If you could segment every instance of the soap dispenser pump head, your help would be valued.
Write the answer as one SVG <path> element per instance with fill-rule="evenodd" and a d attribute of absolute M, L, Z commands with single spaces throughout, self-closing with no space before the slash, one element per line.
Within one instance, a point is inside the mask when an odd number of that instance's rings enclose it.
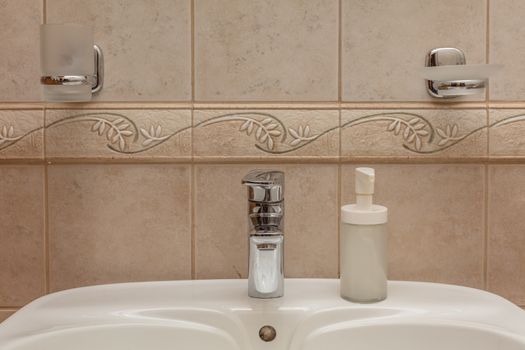
<path fill-rule="evenodd" d="M 356 205 L 358 209 L 362 209 L 366 210 L 371 208 L 373 200 L 374 188 L 375 176 L 375 172 L 373 168 L 360 167 L 356 168 L 355 181 Z"/>

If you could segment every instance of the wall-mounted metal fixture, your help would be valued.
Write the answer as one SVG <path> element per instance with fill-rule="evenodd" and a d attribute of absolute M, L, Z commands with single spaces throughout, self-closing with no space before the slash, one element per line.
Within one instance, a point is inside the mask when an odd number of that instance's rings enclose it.
<path fill-rule="evenodd" d="M 426 79 L 426 87 L 429 94 L 434 97 L 439 98 L 450 98 L 484 93 L 486 84 L 489 77 L 503 66 L 495 64 L 481 64 L 467 65 L 465 55 L 460 49 L 454 48 L 434 48 L 428 53 L 426 59 L 426 64 L 422 72 L 423 77 Z"/>
<path fill-rule="evenodd" d="M 103 54 L 101 48 L 94 44 L 92 27 L 78 24 L 43 24 L 41 28 L 41 77 L 40 81 L 43 87 L 44 100 L 56 102 L 82 102 L 91 100 L 93 94 L 97 93 L 102 89 L 104 76 L 103 63 Z"/>

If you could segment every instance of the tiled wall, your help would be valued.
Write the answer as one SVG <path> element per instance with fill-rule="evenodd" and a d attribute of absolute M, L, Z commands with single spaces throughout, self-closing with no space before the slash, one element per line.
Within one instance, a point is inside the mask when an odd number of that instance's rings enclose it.
<path fill-rule="evenodd" d="M 245 172 L 257 167 L 283 169 L 286 174 L 286 275 L 292 277 L 336 277 L 338 273 L 338 213 L 340 205 L 353 200 L 353 170 L 357 164 L 372 164 L 377 170 L 377 200 L 390 208 L 390 279 L 435 281 L 485 288 L 525 306 L 525 91 L 523 58 L 525 54 L 525 3 L 521 0 L 394 0 L 254 0 L 131 0 L 0 0 L 0 243 L 0 320 L 27 302 L 46 293 L 83 285 L 126 281 L 246 277 L 247 251 L 246 193 L 240 181 Z M 48 104 L 40 102 L 38 24 L 62 19 L 93 24 L 97 43 L 105 50 L 106 88 L 88 104 Z M 504 71 L 492 80 L 486 95 L 444 102 L 430 99 L 418 72 L 428 50 L 441 45 L 463 48 L 470 63 L 504 63 Z"/>

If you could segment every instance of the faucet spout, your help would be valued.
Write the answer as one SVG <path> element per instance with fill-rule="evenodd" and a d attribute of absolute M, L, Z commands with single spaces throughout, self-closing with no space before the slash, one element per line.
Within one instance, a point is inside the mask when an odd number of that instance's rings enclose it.
<path fill-rule="evenodd" d="M 249 237 L 249 264 L 248 293 L 250 297 L 261 298 L 272 298 L 281 297 L 284 292 L 284 237 L 282 232 L 284 213 L 284 172 L 269 170 L 254 170 L 246 175 L 242 182 L 248 186 L 248 217 L 252 228 Z"/>
<path fill-rule="evenodd" d="M 249 295 L 253 297 L 262 298 L 273 298 L 283 296 L 284 286 L 283 255 L 283 247 L 284 238 L 282 233 L 268 235 L 252 235 L 249 240 L 250 250 L 249 283 Z"/>

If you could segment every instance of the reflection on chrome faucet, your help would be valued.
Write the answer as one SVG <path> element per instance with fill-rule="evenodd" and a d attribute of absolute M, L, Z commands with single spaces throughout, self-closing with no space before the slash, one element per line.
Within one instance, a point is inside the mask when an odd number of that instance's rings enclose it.
<path fill-rule="evenodd" d="M 253 170 L 244 177 L 243 182 L 248 186 L 249 216 L 251 227 L 249 238 L 249 270 L 248 293 L 250 297 L 261 298 L 272 298 L 281 297 L 284 292 L 284 268 L 283 264 L 284 240 L 282 229 L 284 221 L 284 173 L 279 171 L 265 170 Z"/>

